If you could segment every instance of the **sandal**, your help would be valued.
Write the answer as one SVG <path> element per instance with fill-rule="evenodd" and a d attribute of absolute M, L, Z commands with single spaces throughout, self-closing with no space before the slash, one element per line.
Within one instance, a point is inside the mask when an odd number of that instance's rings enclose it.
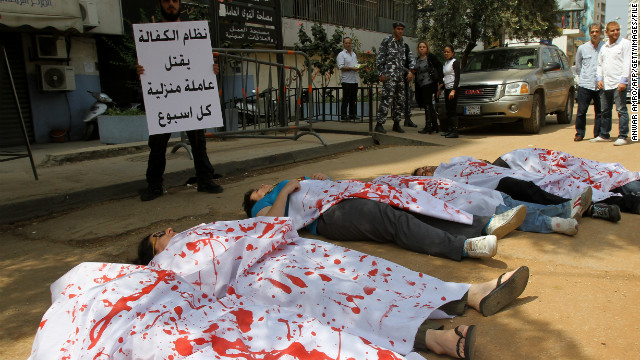
<path fill-rule="evenodd" d="M 456 345 L 456 353 L 458 358 L 471 360 L 474 356 L 475 339 L 476 337 L 475 329 L 475 325 L 470 325 L 467 330 L 466 337 L 461 334 L 463 333 L 459 330 L 460 326 L 456 327 L 454 331 L 459 337 L 458 341 Z M 460 352 L 460 346 L 463 339 L 465 340 L 464 349 L 464 358 Z"/>
<path fill-rule="evenodd" d="M 496 288 L 492 290 L 489 294 L 482 299 L 480 303 L 480 312 L 485 316 L 493 315 L 512 302 L 521 295 L 527 286 L 529 275 L 529 270 L 527 266 L 522 266 L 516 270 L 510 278 L 503 283 L 501 279 L 506 274 L 502 274 L 498 279 Z"/>

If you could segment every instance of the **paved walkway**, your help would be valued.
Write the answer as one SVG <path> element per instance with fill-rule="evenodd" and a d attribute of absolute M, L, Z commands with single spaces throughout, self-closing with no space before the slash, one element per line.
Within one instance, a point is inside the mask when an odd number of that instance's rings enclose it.
<path fill-rule="evenodd" d="M 117 145 L 105 145 L 95 140 L 60 143 L 34 144 L 32 150 L 39 180 L 34 179 L 29 159 L 25 158 L 4 162 L 0 166 L 0 223 L 9 223 L 55 212 L 94 202 L 136 196 L 138 191 L 146 186 L 145 177 L 148 153 L 146 142 Z M 390 131 L 388 135 L 372 137 L 368 135 L 368 123 L 323 122 L 314 124 L 326 146 L 314 135 L 304 135 L 297 140 L 281 139 L 245 138 L 213 139 L 208 142 L 208 152 L 216 172 L 225 176 L 232 176 L 267 167 L 289 164 L 378 144 L 433 144 L 414 131 L 401 135 Z M 184 148 L 179 148 L 176 153 L 167 152 L 167 167 L 165 175 L 165 187 L 182 186 L 188 178 L 195 175 L 192 162 Z M 170 146 L 179 142 L 179 139 L 171 139 Z M 8 150 L 25 152 L 23 147 Z"/>

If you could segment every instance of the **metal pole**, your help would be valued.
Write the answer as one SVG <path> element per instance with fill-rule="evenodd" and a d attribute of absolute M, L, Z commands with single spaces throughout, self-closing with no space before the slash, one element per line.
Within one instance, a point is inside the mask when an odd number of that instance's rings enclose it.
<path fill-rule="evenodd" d="M 21 127 L 25 143 L 27 148 L 28 154 L 30 161 L 35 180 L 39 180 L 33 158 L 29 140 L 24 122 L 24 120 L 16 90 L 8 58 L 5 47 L 2 46 L 3 55 L 11 84 L 14 97 L 14 101 L 15 101 L 20 120 Z M 25 157 L 24 156 L 19 157 Z"/>

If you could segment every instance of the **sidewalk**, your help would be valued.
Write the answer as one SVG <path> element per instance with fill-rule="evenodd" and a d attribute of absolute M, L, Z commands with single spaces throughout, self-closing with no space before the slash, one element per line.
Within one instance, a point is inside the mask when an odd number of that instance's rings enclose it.
<path fill-rule="evenodd" d="M 146 187 L 145 175 L 148 153 L 146 142 L 117 145 L 105 145 L 96 140 L 88 142 L 80 141 L 61 143 L 33 144 L 32 150 L 39 181 L 34 179 L 28 157 L 5 162 L 0 165 L 0 225 L 53 213 L 96 202 L 136 196 L 139 190 Z M 387 135 L 367 136 L 368 123 L 319 122 L 314 124 L 314 128 L 325 142 L 326 146 L 314 135 L 304 135 L 297 140 L 283 139 L 235 138 L 209 140 L 207 146 L 208 153 L 216 172 L 224 177 L 234 176 L 254 170 L 293 163 L 380 144 L 434 145 L 414 132 L 401 135 L 390 131 Z M 165 187 L 182 186 L 189 177 L 195 175 L 192 162 L 184 148 L 179 148 L 175 154 L 170 151 L 179 140 L 172 138 L 167 151 L 167 166 L 164 178 Z M 18 152 L 27 152 L 22 148 L 9 149 Z M 343 133 L 325 132 L 328 130 L 336 130 Z"/>

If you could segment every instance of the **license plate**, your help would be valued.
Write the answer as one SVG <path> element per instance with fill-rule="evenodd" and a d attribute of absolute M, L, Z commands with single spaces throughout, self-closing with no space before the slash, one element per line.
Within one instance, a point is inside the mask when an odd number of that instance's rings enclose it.
<path fill-rule="evenodd" d="M 480 115 L 481 113 L 480 109 L 480 105 L 473 105 L 469 106 L 464 106 L 464 114 L 467 115 Z"/>

